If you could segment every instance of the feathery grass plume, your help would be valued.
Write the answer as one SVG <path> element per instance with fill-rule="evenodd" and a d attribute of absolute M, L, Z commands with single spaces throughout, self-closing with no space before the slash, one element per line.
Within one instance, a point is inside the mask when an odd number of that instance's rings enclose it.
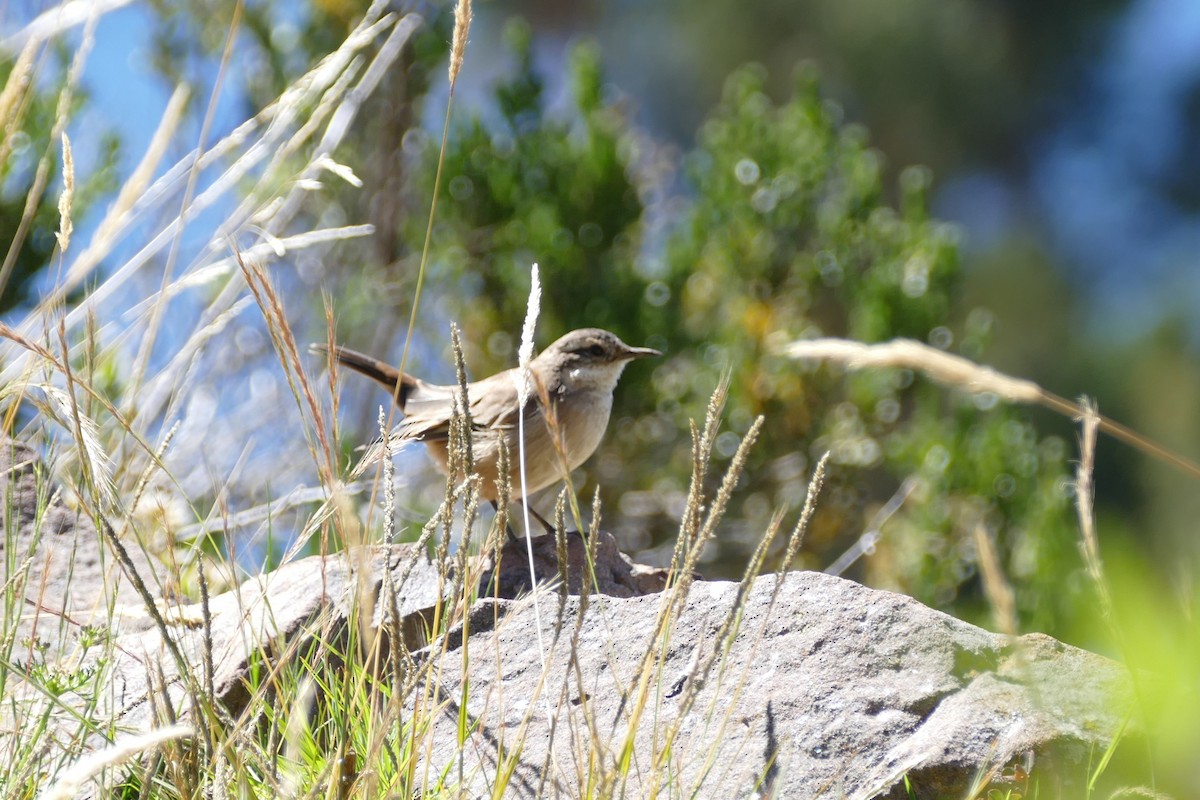
<path fill-rule="evenodd" d="M 472 417 L 470 412 L 471 404 L 469 395 L 464 352 L 459 328 L 455 323 L 451 323 L 451 343 L 455 366 L 457 383 L 459 390 L 458 395 L 454 398 L 456 405 L 455 414 L 461 417 L 464 434 L 463 439 L 463 459 L 464 475 L 470 475 L 474 473 L 474 463 L 473 442 L 471 434 L 473 427 Z"/>
<path fill-rule="evenodd" d="M 71 766 L 41 797 L 45 800 L 68 800 L 78 795 L 85 782 L 105 768 L 125 763 L 144 752 L 171 741 L 195 737 L 195 729 L 186 725 L 176 725 L 137 735 L 126 736 L 118 739 L 109 747 L 95 752 Z"/>
<path fill-rule="evenodd" d="M 845 364 L 854 369 L 869 367 L 888 367 L 914 369 L 941 383 L 976 393 L 990 392 L 1013 402 L 1036 404 L 1042 401 L 1043 391 L 1033 382 L 1008 376 L 989 367 L 981 366 L 963 357 L 948 353 L 913 340 L 899 339 L 884 343 L 868 344 L 842 339 L 825 338 L 791 342 L 781 351 L 792 358 L 827 360 Z"/>
<path fill-rule="evenodd" d="M 780 565 L 780 572 L 785 574 L 790 568 L 799 550 L 802 545 L 816 507 L 816 501 L 823 488 L 831 452 L 827 451 L 820 458 L 814 469 L 809 482 L 803 507 L 795 527 L 789 536 L 786 551 Z"/>
<path fill-rule="evenodd" d="M 80 453 L 84 456 L 80 461 L 86 483 L 90 484 L 94 497 L 102 503 L 97 512 L 106 511 L 116 503 L 116 489 L 112 476 L 113 468 L 111 459 L 100 441 L 98 424 L 80 408 L 76 394 L 76 385 L 82 385 L 76 378 L 70 362 L 70 347 L 66 337 L 65 328 L 60 317 L 57 331 L 62 354 L 62 371 L 66 384 L 65 390 L 56 390 L 51 393 L 57 400 L 60 406 L 59 410 L 70 423 L 67 427 L 74 433 Z M 44 388 L 50 388 L 48 383 Z"/>
<path fill-rule="evenodd" d="M 0 399 L 12 396 L 24 397 L 29 385 L 41 389 L 51 402 L 38 408 L 51 417 L 59 420 L 61 412 L 71 412 L 64 418 L 71 420 L 74 398 L 46 381 L 37 382 L 32 379 L 33 369 L 27 364 L 8 381 L 0 381 Z M 47 348 L 26 338 L 0 321 L 0 338 L 8 339 L 30 354 L 35 355 L 45 364 L 47 369 L 59 372 L 70 378 L 70 365 L 59 361 L 57 356 Z M 110 473 L 108 455 L 100 446 L 98 435 L 99 428 L 85 414 L 79 419 L 80 431 L 77 440 L 82 440 L 87 458 L 100 475 Z M 149 452 L 153 451 L 150 445 L 141 439 L 133 429 L 131 423 L 105 398 L 89 383 L 73 382 L 72 387 L 76 386 L 103 407 L 115 420 L 118 425 L 137 439 L 139 445 Z M 11 430 L 11 418 L 15 416 L 17 406 L 14 402 L 10 410 L 7 428 Z"/>
<path fill-rule="evenodd" d="M 304 368 L 294 336 L 281 300 L 261 265 L 243 259 L 238 249 L 234 247 L 234 255 L 238 262 L 244 278 L 263 314 L 264 320 L 289 385 L 302 413 L 307 409 L 310 425 L 305 430 L 312 456 L 324 483 L 331 486 L 336 474 L 336 460 L 329 440 L 324 414 Z M 311 438 L 314 433 L 316 437 L 316 444 Z"/>
<path fill-rule="evenodd" d="M 705 519 L 684 561 L 680 581 L 682 596 L 686 596 L 686 592 L 704 547 L 715 534 L 717 525 L 723 516 L 734 489 L 744 470 L 751 449 L 756 441 L 765 421 L 764 416 L 758 415 L 738 446 Z M 683 603 L 680 603 L 676 613 L 681 613 Z"/>
<path fill-rule="evenodd" d="M 395 501 L 395 490 L 393 477 L 394 469 L 394 462 L 389 457 L 382 460 L 383 470 L 382 480 L 383 486 L 384 515 L 382 540 L 385 545 L 393 545 L 395 534 L 395 521 L 394 517 Z M 380 404 L 377 418 L 381 439 L 385 441 L 388 437 L 387 416 L 384 407 Z"/>
<path fill-rule="evenodd" d="M 87 315 L 81 343 L 83 372 L 83 382 L 92 385 L 97 385 L 97 370 L 99 363 L 99 351 L 100 325 L 98 317 L 94 310 Z M 94 417 L 97 413 L 96 401 L 89 395 L 85 402 L 85 409 L 87 414 Z"/>
<path fill-rule="evenodd" d="M 523 324 L 520 346 L 518 352 L 518 363 L 520 370 L 513 378 L 519 395 L 519 405 L 523 406 L 529 397 L 530 385 L 529 365 L 532 360 L 536 325 L 540 312 L 541 290 L 539 267 L 537 263 L 533 263 L 531 269 L 531 285 L 527 305 L 527 312 Z"/>
<path fill-rule="evenodd" d="M 92 418 L 82 413 L 72 393 L 48 383 L 35 384 L 44 394 L 53 410 L 53 417 L 65 428 L 73 434 L 84 473 L 101 500 L 107 505 L 116 501 L 116 491 L 112 478 L 113 464 L 100 440 L 100 427 Z"/>
<path fill-rule="evenodd" d="M 507 444 L 502 437 L 498 442 L 497 476 L 495 483 L 497 491 L 496 498 L 496 512 L 484 548 L 484 553 L 491 553 L 498 572 L 501 553 L 508 532 L 509 519 L 508 511 L 511 500 L 511 487 L 509 478 L 510 456 Z"/>
<path fill-rule="evenodd" d="M 27 557 L 8 577 L 4 584 L 0 586 L 0 596 L 4 596 L 19 583 L 24 583 L 29 570 L 37 556 L 36 553 Z M 15 636 L 18 629 L 14 626 L 11 630 L 6 633 L 6 636 Z M 0 652 L 4 652 L 4 648 L 0 648 Z"/>
<path fill-rule="evenodd" d="M 62 160 L 63 188 L 58 201 L 58 210 L 60 217 L 60 229 L 55 235 L 58 242 L 60 254 L 65 252 L 68 248 L 73 228 L 71 213 L 75 189 L 75 171 L 71 144 L 67 134 L 64 130 L 61 135 L 62 145 Z"/>
<path fill-rule="evenodd" d="M 591 535 L 586 538 L 586 568 L 581 579 L 581 593 L 580 612 L 581 614 L 587 609 L 587 602 L 586 597 L 598 583 L 595 572 L 595 566 L 598 556 L 602 516 L 601 514 L 600 486 L 594 486 L 591 523 Z"/>
<path fill-rule="evenodd" d="M 468 39 L 469 31 L 473 15 L 472 11 L 471 0 L 457 0 L 454 16 L 455 21 L 452 39 L 452 46 L 448 70 L 449 78 L 449 92 L 454 93 L 458 75 L 461 69 Z"/>
<path fill-rule="evenodd" d="M 1042 406 L 1072 419 L 1083 417 L 1087 413 L 1083 405 L 1072 402 L 1044 389 L 1031 381 L 1012 377 L 993 369 L 913 340 L 899 339 L 884 343 L 870 344 L 834 338 L 794 341 L 781 347 L 779 352 L 791 358 L 833 361 L 855 369 L 872 367 L 913 369 L 940 383 L 974 393 L 991 393 L 1011 402 Z M 1200 465 L 1185 457 L 1109 418 L 1098 416 L 1099 430 L 1196 478 L 1200 478 Z"/>
<path fill-rule="evenodd" d="M 556 499 L 554 516 L 556 552 L 560 585 L 559 590 L 559 605 L 558 618 L 561 620 L 569 592 L 568 547 L 565 530 L 566 499 L 567 491 L 565 486 L 560 491 Z"/>
<path fill-rule="evenodd" d="M 694 421 L 689 420 L 692 442 L 692 469 L 687 499 L 669 569 L 676 573 L 695 545 L 695 539 L 699 532 L 704 504 L 704 486 L 722 412 L 727 396 L 731 373 L 726 369 L 711 396 L 707 407 L 703 432 L 698 431 Z"/>
<path fill-rule="evenodd" d="M 326 325 L 326 348 L 328 367 L 328 388 L 331 401 L 330 416 L 332 428 L 332 438 L 335 447 L 340 440 L 339 415 L 339 395 L 337 388 L 340 366 L 332 354 L 336 345 L 336 328 L 332 297 L 327 292 L 322 291 L 322 299 Z"/>
<path fill-rule="evenodd" d="M 523 508 L 524 527 L 527 537 L 530 529 L 527 505 L 524 418 L 523 409 L 530 396 L 533 378 L 529 367 L 533 357 L 535 329 L 540 310 L 541 291 L 538 264 L 534 263 L 531 269 L 531 283 L 527 306 L 527 312 L 523 325 L 521 343 L 518 352 L 518 369 L 512 373 L 515 387 L 518 393 L 518 470 L 520 478 L 520 498 Z M 528 549 L 531 580 L 536 583 L 533 560 L 532 545 Z"/>

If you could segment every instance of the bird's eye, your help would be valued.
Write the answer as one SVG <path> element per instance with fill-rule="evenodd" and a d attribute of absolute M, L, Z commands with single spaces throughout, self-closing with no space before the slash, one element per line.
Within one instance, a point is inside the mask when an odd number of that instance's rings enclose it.
<path fill-rule="evenodd" d="M 604 349 L 601 345 L 597 344 L 593 344 L 586 349 L 586 352 L 591 356 L 596 357 L 600 357 L 604 355 Z"/>

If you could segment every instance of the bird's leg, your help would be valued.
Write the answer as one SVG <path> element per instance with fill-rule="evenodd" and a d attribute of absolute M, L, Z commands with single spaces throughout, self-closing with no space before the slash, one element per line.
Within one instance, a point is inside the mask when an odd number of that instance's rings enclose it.
<path fill-rule="evenodd" d="M 556 533 L 556 527 L 549 522 L 530 506 L 519 501 L 515 501 L 528 511 L 541 525 L 547 534 L 554 536 Z"/>
<path fill-rule="evenodd" d="M 555 535 L 556 531 L 555 527 L 530 506 L 522 503 L 518 500 L 512 501 L 521 506 L 531 514 L 543 528 L 546 533 L 550 535 Z M 514 532 L 511 523 L 511 518 L 506 526 L 506 531 L 510 541 L 516 543 L 521 540 Z M 494 509 L 498 514 L 498 506 L 497 501 L 493 500 L 489 501 Z"/>
<path fill-rule="evenodd" d="M 513 530 L 510 519 L 506 519 L 506 533 L 510 542 L 514 543 L 519 543 L 519 537 L 517 537 Z M 498 514 L 499 507 L 495 499 L 490 501 L 490 503 L 494 511 Z"/>

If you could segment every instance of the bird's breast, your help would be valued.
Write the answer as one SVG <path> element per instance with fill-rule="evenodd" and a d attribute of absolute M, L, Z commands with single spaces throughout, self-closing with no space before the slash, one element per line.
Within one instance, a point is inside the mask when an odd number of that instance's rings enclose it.
<path fill-rule="evenodd" d="M 564 443 L 568 463 L 571 469 L 578 467 L 594 453 L 604 435 L 611 411 L 612 395 L 609 391 L 577 392 L 558 398 L 555 409 L 559 433 Z"/>

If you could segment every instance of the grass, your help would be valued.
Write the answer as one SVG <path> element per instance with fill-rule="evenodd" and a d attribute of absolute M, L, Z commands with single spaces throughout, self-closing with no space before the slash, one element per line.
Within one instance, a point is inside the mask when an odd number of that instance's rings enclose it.
<path fill-rule="evenodd" d="M 375 2 L 342 45 L 231 134 L 198 146 L 171 165 L 161 163 L 181 126 L 190 89 L 176 87 L 148 149 L 84 244 L 73 221 L 72 180 L 60 192 L 55 286 L 39 305 L 0 329 L 0 392 L 7 430 L 48 456 L 36 474 L 39 518 L 64 502 L 93 523 L 110 569 L 122 575 L 137 597 L 105 595 L 85 614 L 55 617 L 50 577 L 15 538 L 15 498 L 3 498 L 7 532 L 0 667 L 0 786 L 5 797 L 71 796 L 92 781 L 124 797 L 274 796 L 309 797 L 460 796 L 482 770 L 470 757 L 479 722 L 466 713 L 475 685 L 464 679 L 455 698 L 440 695 L 434 679 L 441 664 L 492 608 L 478 594 L 481 553 L 499 551 L 509 519 L 504 511 L 478 536 L 479 485 L 472 475 L 469 424 L 459 420 L 442 504 L 422 528 L 410 563 L 394 579 L 399 591 L 420 553 L 431 550 L 443 598 L 415 621 L 392 607 L 379 626 L 369 586 L 351 596 L 356 623 L 339 628 L 317 618 L 306 636 L 256 655 L 241 707 L 234 712 L 215 699 L 211 598 L 245 578 L 230 546 L 257 525 L 256 543 L 300 530 L 277 560 L 287 564 L 306 548 L 362 565 L 365 543 L 391 539 L 396 511 L 393 476 L 386 458 L 370 483 L 351 483 L 337 421 L 337 379 L 331 364 L 329 385 L 314 382 L 292 327 L 296 313 L 268 267 L 273 261 L 371 232 L 368 225 L 341 225 L 296 232 L 304 200 L 326 180 L 358 180 L 333 158 L 369 94 L 396 63 L 418 22 Z M 748 636 L 758 655 L 766 627 L 748 627 L 741 602 L 764 570 L 790 567 L 803 541 L 828 465 L 822 458 L 811 476 L 805 508 L 787 536 L 779 564 L 767 563 L 785 522 L 776 515 L 746 566 L 735 602 L 717 623 L 710 649 L 696 649 L 682 681 L 664 669 L 700 558 L 726 514 L 764 420 L 754 422 L 718 480 L 710 474 L 727 384 L 717 386 L 702 425 L 692 427 L 692 477 L 670 568 L 674 580 L 656 605 L 655 637 L 624 684 L 624 734 L 605 739 L 603 722 L 565 693 L 551 694 L 549 650 L 557 645 L 577 654 L 588 622 L 605 625 L 602 595 L 565 596 L 565 577 L 532 593 L 545 634 L 540 687 L 485 778 L 495 798 L 513 787 L 534 710 L 555 721 L 556 733 L 578 743 L 576 763 L 553 766 L 574 781 L 579 797 L 700 795 L 723 774 L 715 743 L 734 726 L 732 699 L 745 691 L 752 666 L 727 660 L 734 639 Z M 1161 773 L 1169 786 L 1188 774 L 1181 754 L 1199 739 L 1185 712 L 1198 709 L 1186 689 L 1199 643 L 1194 629 L 1176 649 L 1126 623 L 1120 604 L 1130 591 L 1153 597 L 1153 585 L 1113 584 L 1100 553 L 1091 503 L 1095 435 L 1107 425 L 1093 411 L 960 363 L 939 374 L 988 379 L 988 390 L 1083 415 L 1082 454 L 1077 481 L 1082 558 L 1097 595 L 1097 617 L 1130 667 L 1167 658 L 1165 684 L 1131 668 L 1139 694 L 1138 727 L 1154 732 L 1132 773 L 1153 789 Z M 251 509 L 229 502 L 234 476 L 203 475 L 209 429 L 182 421 L 201 363 L 216 348 L 230 348 L 233 323 L 257 308 L 294 407 L 270 403 L 266 412 L 235 404 L 222 410 L 230 425 L 221 447 L 285 424 L 304 432 L 307 483 L 290 496 Z M 112 635 L 137 610 L 161 633 L 179 681 L 169 693 L 162 674 L 149 675 L 159 705 L 153 732 L 127 730 L 107 712 L 114 699 L 110 670 L 121 654 Z M 58 102 L 58 112 L 0 280 L 2 287 L 45 191 L 55 147 L 69 166 L 71 147 L 63 131 L 94 31 L 89 25 Z M 700 708 L 712 746 L 685 756 L 703 764 L 693 786 L 682 777 L 683 719 L 714 680 L 727 688 L 726 702 Z M 975 539 L 987 595 L 1003 632 L 1018 635 L 1010 586 L 982 528 Z M 34 89 L 36 41 L 30 40 L 0 98 L 0 109 L 17 108 Z M 458 752 L 438 768 L 429 757 L 435 721 L 452 711 Z M 995 789 L 983 774 L 967 797 L 1042 797 L 1029 775 L 1020 789 Z M 561 538 L 568 517 L 584 531 L 580 501 L 568 480 L 555 512 Z M 195 319 L 160 356 L 164 320 L 200 295 L 184 315 Z M 201 638 L 200 659 L 186 655 L 174 641 L 185 610 Z M 1085 778 L 1090 794 L 1116 762 L 1123 729 Z M 450 85 L 463 64 L 470 10 L 460 2 Z M 382 488 L 382 521 L 359 517 L 353 499 Z M 22 640 L 19 622 L 33 618 L 56 638 Z M 650 754 L 638 754 L 635 734 L 645 724 L 655 732 Z M 198 231 L 207 245 L 187 261 L 184 239 Z M 461 389 L 467 391 L 457 330 L 452 333 Z M 419 303 L 418 282 L 402 363 L 406 360 Z M 2 113 L 6 147 L 20 117 Z M 621 647 L 621 631 L 604 629 L 605 648 Z M 201 502 L 196 471 L 216 490 Z M 460 647 L 460 673 L 471 675 L 468 648 Z M 600 530 L 599 495 L 592 503 L 591 530 Z M 671 720 L 660 716 L 666 698 L 679 710 Z M 770 794 L 773 777 L 768 766 L 758 788 Z M 118 299 L 129 304 L 125 315 L 108 313 Z M 334 341 L 332 310 L 325 317 L 328 341 Z M 87 286 L 83 300 L 67 305 L 67 297 Z M 114 374 L 121 374 L 120 392 L 108 392 Z M 221 221 L 202 227 L 215 210 Z"/>

